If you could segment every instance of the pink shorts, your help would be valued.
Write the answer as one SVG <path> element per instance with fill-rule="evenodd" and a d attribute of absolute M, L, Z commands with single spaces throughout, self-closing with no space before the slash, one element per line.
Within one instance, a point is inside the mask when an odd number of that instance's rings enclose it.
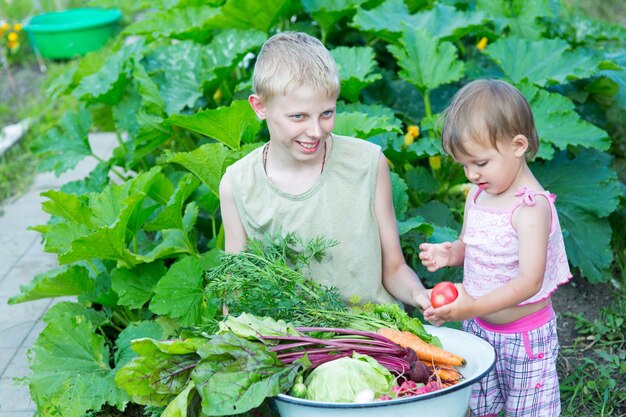
<path fill-rule="evenodd" d="M 475 318 L 463 322 L 463 330 L 483 338 L 494 346 L 496 353 L 496 363 L 494 369 L 480 381 L 473 385 L 470 403 L 471 416 L 497 415 L 503 408 L 507 417 L 552 417 L 560 415 L 561 410 L 559 384 L 556 365 L 559 348 L 555 312 L 549 304 L 546 308 L 515 321 L 504 325 L 494 325 Z"/>

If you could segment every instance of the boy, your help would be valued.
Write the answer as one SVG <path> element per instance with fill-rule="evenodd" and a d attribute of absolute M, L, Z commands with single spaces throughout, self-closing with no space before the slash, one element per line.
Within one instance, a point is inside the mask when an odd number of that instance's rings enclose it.
<path fill-rule="evenodd" d="M 253 93 L 248 100 L 259 118 L 267 121 L 270 139 L 265 146 L 254 151 L 228 168 L 220 184 L 221 211 L 225 233 L 225 249 L 229 252 L 242 251 L 248 238 L 281 232 L 293 232 L 307 240 L 322 236 L 339 244 L 329 249 L 325 260 L 311 265 L 311 276 L 321 284 L 336 287 L 344 297 L 358 296 L 362 302 L 387 303 L 397 300 L 424 309 L 430 306 L 424 287 L 413 270 L 406 264 L 401 250 L 392 200 L 391 183 L 386 160 L 379 147 L 363 140 L 332 135 L 340 83 L 337 68 L 331 55 L 320 41 L 304 33 L 287 32 L 275 35 L 265 43 L 256 61 L 253 79 Z"/>

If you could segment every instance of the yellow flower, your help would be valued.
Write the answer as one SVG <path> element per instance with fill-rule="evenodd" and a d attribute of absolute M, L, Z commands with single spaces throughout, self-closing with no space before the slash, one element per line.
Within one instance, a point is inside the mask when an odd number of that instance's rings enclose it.
<path fill-rule="evenodd" d="M 10 32 L 7 37 L 7 38 L 10 43 L 18 41 L 18 37 L 17 33 L 13 32 Z"/>
<path fill-rule="evenodd" d="M 9 41 L 8 44 L 8 48 L 11 49 L 17 48 L 19 45 L 19 41 Z"/>
<path fill-rule="evenodd" d="M 10 26 L 7 22 L 3 23 L 0 27 L 0 29 L 2 29 L 4 31 L 8 30 L 10 27 Z"/>
<path fill-rule="evenodd" d="M 409 133 L 406 133 L 404 137 L 404 145 L 406 146 L 410 146 L 414 141 L 414 136 Z"/>
<path fill-rule="evenodd" d="M 419 127 L 415 125 L 409 125 L 407 129 L 407 133 L 414 137 L 412 138 L 417 138 L 419 135 Z"/>
<path fill-rule="evenodd" d="M 429 157 L 429 164 L 432 170 L 437 170 L 441 168 L 441 157 L 437 155 L 435 156 L 433 156 Z"/>
<path fill-rule="evenodd" d="M 222 100 L 223 94 L 221 87 L 218 87 L 214 94 L 213 93 L 213 97 L 212 97 L 215 102 L 218 102 Z"/>
<path fill-rule="evenodd" d="M 13 25 L 13 29 L 17 32 L 20 32 L 22 29 L 22 25 L 20 23 L 16 23 Z"/>
<path fill-rule="evenodd" d="M 482 50 L 480 51 L 484 50 L 487 45 L 488 41 L 489 40 L 485 37 L 482 37 L 478 43 L 477 42 L 477 46 L 476 44 L 477 49 Z"/>

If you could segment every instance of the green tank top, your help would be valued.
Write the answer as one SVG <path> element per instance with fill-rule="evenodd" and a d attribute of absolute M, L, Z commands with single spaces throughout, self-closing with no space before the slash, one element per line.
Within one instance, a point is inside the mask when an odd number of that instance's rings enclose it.
<path fill-rule="evenodd" d="M 313 260 L 310 266 L 311 278 L 324 285 L 337 288 L 346 299 L 357 295 L 361 302 L 387 303 L 396 301 L 382 286 L 382 264 L 379 232 L 374 210 L 374 201 L 378 163 L 381 153 L 380 147 L 364 140 L 334 135 L 331 150 L 324 169 L 317 181 L 308 191 L 297 195 L 288 194 L 275 187 L 265 174 L 262 157 L 262 148 L 258 148 L 228 168 L 224 174 L 229 182 L 240 217 L 248 237 L 261 238 L 267 234 L 292 232 L 307 240 L 321 237 L 334 240 L 339 243 L 328 250 L 325 258 L 320 262 Z"/>

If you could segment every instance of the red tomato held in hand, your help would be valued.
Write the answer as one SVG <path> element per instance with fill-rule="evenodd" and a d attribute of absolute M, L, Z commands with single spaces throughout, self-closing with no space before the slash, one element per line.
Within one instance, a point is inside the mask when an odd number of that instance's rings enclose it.
<path fill-rule="evenodd" d="M 430 299 L 432 307 L 437 308 L 452 302 L 458 297 L 458 291 L 452 282 L 447 281 L 443 281 L 435 285 L 432 290 Z"/>

